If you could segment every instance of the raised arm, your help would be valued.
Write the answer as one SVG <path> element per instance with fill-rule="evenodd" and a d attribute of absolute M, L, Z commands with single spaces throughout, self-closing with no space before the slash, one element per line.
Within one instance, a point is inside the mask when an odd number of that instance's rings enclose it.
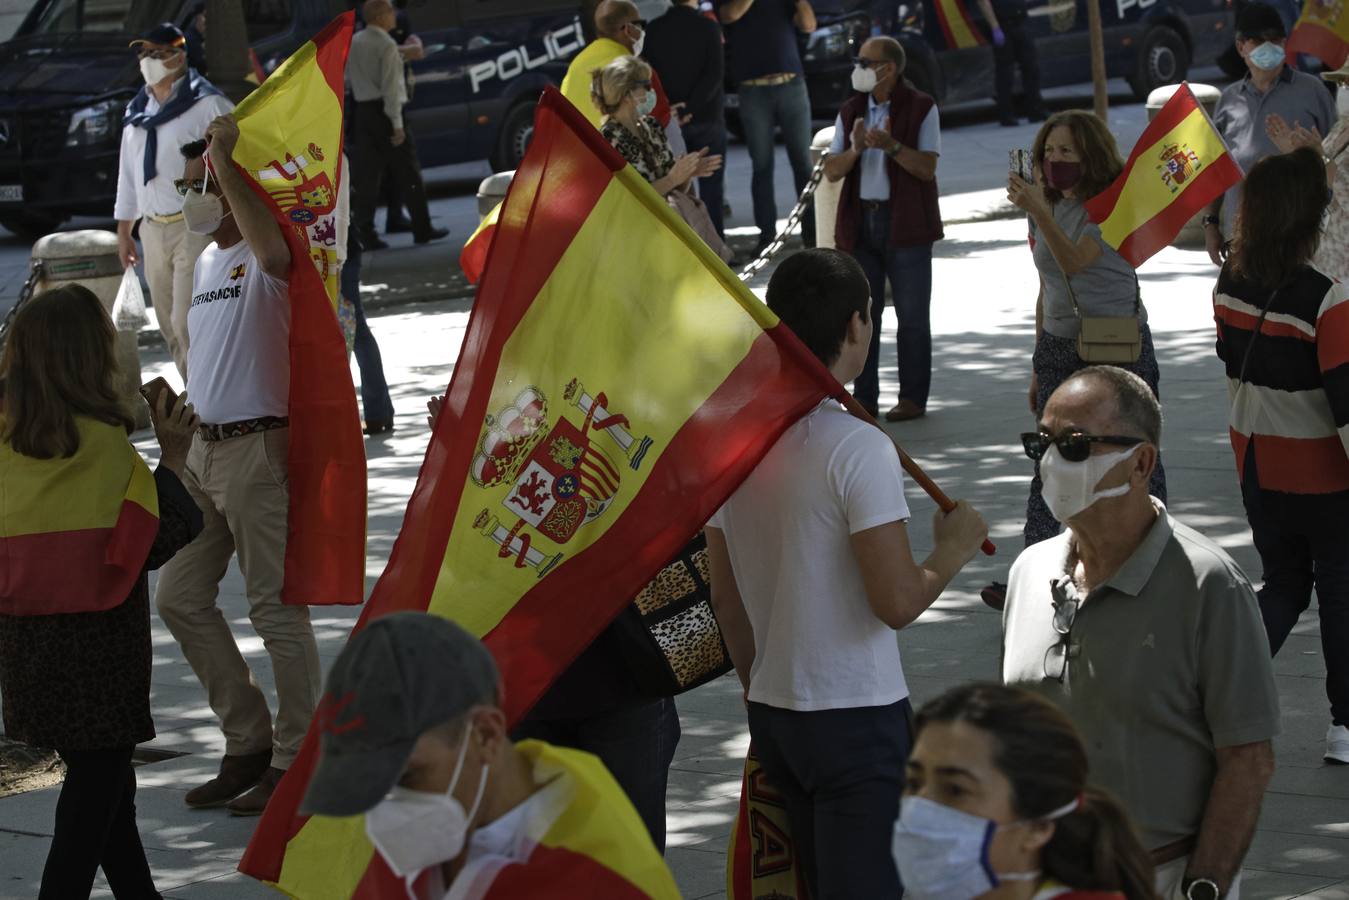
<path fill-rule="evenodd" d="M 214 177 L 220 186 L 242 236 L 265 273 L 280 279 L 288 278 L 292 254 L 279 225 L 265 204 L 248 185 L 233 162 L 232 155 L 239 137 L 239 128 L 231 114 L 214 119 L 207 129 L 208 150 Z"/>

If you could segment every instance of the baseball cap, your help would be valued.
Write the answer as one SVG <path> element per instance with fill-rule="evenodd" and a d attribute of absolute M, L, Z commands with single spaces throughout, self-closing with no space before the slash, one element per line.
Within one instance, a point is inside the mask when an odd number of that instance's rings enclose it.
<path fill-rule="evenodd" d="M 1235 24 L 1238 37 L 1249 39 L 1257 39 L 1270 35 L 1286 36 L 1286 28 L 1282 18 L 1274 7 L 1264 2 L 1253 2 L 1246 5 L 1237 15 Z"/>
<path fill-rule="evenodd" d="M 186 39 L 184 34 L 179 27 L 170 22 L 163 22 L 146 31 L 136 39 L 130 42 L 129 46 L 136 46 L 142 44 L 151 44 L 177 48 L 185 45 Z"/>
<path fill-rule="evenodd" d="M 427 613 L 399 612 L 376 619 L 354 636 L 342 650 L 328 676 L 327 688 L 315 714 L 320 733 L 320 757 L 301 804 L 301 813 L 334 816 L 354 816 L 373 808 L 398 781 L 418 738 L 426 731 L 453 720 L 483 701 L 494 703 L 500 679 L 493 657 L 482 643 L 458 625 Z"/>

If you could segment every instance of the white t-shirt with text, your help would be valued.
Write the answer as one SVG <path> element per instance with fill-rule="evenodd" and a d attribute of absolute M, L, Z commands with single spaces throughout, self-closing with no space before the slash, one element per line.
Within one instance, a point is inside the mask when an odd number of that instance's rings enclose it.
<path fill-rule="evenodd" d="M 827 400 L 788 429 L 739 488 L 707 524 L 724 532 L 735 580 L 754 633 L 755 658 L 750 675 L 749 700 L 770 706 L 801 711 L 888 705 L 908 696 L 895 632 L 870 610 L 850 535 L 909 517 L 900 465 L 893 444 L 882 431 L 851 416 L 834 401 Z"/>

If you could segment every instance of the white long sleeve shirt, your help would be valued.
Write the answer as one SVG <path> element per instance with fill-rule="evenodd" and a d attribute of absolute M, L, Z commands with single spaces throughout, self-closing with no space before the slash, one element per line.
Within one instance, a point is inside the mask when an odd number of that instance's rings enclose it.
<path fill-rule="evenodd" d="M 201 98 L 189 111 L 157 127 L 156 176 L 146 184 L 144 180 L 144 157 L 147 133 L 143 127 L 124 126 L 121 143 L 118 180 L 113 218 L 124 221 L 133 221 L 145 215 L 169 216 L 181 211 L 182 199 L 174 189 L 174 180 L 182 177 L 184 162 L 181 152 L 182 146 L 205 137 L 207 126 L 216 118 L 233 110 L 235 105 L 224 95 L 212 95 Z M 145 111 L 152 115 L 158 112 L 162 105 L 151 95 Z M 170 99 L 186 86 L 187 79 L 185 75 L 175 83 Z"/>
<path fill-rule="evenodd" d="M 404 73 L 404 63 L 396 41 L 386 30 L 372 26 L 368 26 L 353 37 L 348 58 L 347 75 L 356 102 L 383 100 L 383 111 L 396 130 L 403 127 L 402 109 L 408 101 Z"/>

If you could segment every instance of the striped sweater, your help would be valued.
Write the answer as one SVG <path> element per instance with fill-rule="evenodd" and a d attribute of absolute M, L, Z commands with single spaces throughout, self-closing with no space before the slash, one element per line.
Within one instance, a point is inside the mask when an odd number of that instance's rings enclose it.
<path fill-rule="evenodd" d="M 1244 481 L 1248 449 L 1254 452 L 1257 484 L 1264 490 L 1300 495 L 1337 495 L 1349 505 L 1349 288 L 1309 266 L 1275 296 L 1254 343 L 1244 376 L 1239 378 L 1247 349 L 1251 347 L 1261 310 L 1270 300 L 1270 292 L 1232 275 L 1230 263 L 1221 272 L 1213 297 L 1217 334 L 1217 352 L 1225 365 L 1231 406 L 1229 428 L 1239 475 Z"/>

